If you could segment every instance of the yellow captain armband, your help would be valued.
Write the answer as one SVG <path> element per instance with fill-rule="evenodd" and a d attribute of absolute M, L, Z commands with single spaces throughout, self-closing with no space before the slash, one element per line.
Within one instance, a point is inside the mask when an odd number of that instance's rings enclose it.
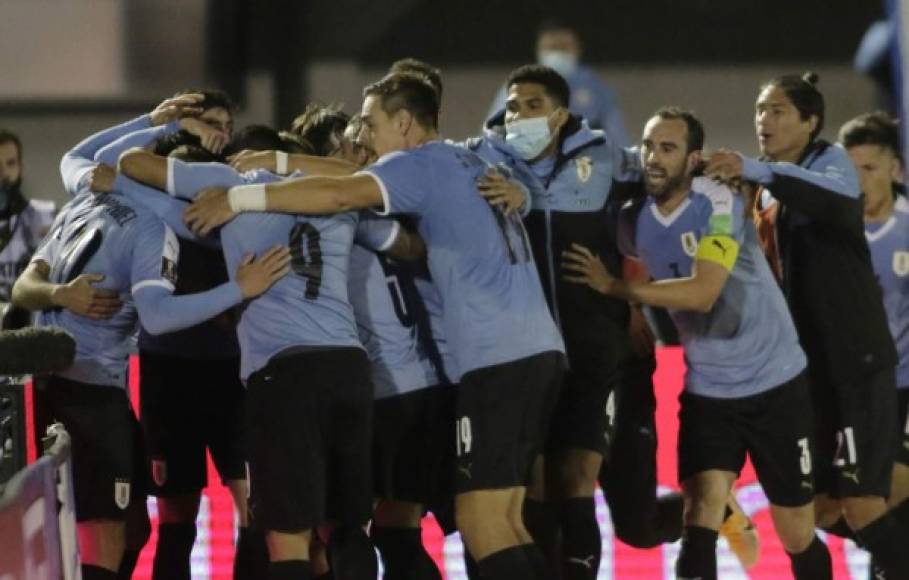
<path fill-rule="evenodd" d="M 723 235 L 709 235 L 701 238 L 695 257 L 696 259 L 709 261 L 720 265 L 731 272 L 736 261 L 739 249 L 739 243 L 730 237 Z"/>

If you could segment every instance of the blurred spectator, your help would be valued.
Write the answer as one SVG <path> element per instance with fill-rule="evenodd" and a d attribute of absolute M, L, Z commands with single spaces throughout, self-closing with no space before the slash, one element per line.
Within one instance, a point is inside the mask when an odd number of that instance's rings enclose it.
<path fill-rule="evenodd" d="M 567 80 L 571 90 L 571 99 L 570 108 L 573 113 L 584 117 L 592 128 L 604 129 L 613 141 L 620 146 L 627 146 L 629 142 L 628 137 L 616 97 L 610 86 L 598 76 L 593 69 L 579 62 L 582 52 L 581 42 L 576 31 L 563 23 L 548 21 L 541 26 L 537 40 L 537 59 L 539 63 L 555 70 Z M 506 96 L 506 89 L 503 85 L 497 94 L 487 115 L 487 119 L 503 109 Z"/>

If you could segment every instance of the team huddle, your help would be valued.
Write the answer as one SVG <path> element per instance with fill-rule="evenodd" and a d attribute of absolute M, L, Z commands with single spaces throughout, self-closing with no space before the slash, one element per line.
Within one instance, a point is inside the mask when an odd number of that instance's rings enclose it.
<path fill-rule="evenodd" d="M 904 195 L 897 123 L 884 114 L 866 114 L 842 126 L 838 145 L 823 141 L 824 102 L 815 77 L 782 76 L 761 85 L 754 112 L 761 159 L 722 149 L 706 154 L 704 126 L 691 111 L 665 106 L 648 119 L 637 147 L 626 148 L 571 109 L 572 91 L 564 77 L 547 65 L 520 66 L 505 81 L 505 99 L 478 137 L 457 144 L 440 137 L 441 73 L 427 63 L 405 58 L 365 89 L 361 112 L 351 117 L 336 107 L 311 105 L 284 131 L 257 124 L 234 131 L 230 98 L 214 90 L 184 91 L 136 119 L 92 135 L 65 154 L 60 168 L 69 200 L 11 291 L 13 304 L 37 312 L 38 324 L 63 327 L 77 339 L 74 365 L 37 381 L 37 428 L 61 420 L 72 437 L 74 485 L 83 579 L 129 578 L 149 534 L 146 494 L 157 497 L 159 523 L 154 578 L 188 579 L 207 448 L 236 503 L 239 525 L 234 577 L 279 580 L 377 578 L 376 547 L 387 579 L 431 580 L 443 577 L 421 542 L 421 520 L 429 511 L 446 533 L 461 532 L 470 578 L 593 580 L 599 573 L 601 541 L 593 494 L 601 485 L 619 539 L 643 549 L 682 539 L 675 570 L 679 579 L 716 579 L 718 535 L 723 534 L 746 568 L 757 558 L 754 527 L 734 499 L 733 486 L 748 457 L 769 500 L 773 524 L 798 579 L 832 579 L 831 555 L 816 529 L 850 538 L 872 554 L 876 578 L 909 578 L 909 206 Z M 678 459 L 681 494 L 657 495 L 653 340 L 644 311 L 666 309 L 684 347 L 687 372 L 680 404 Z M 125 385 L 137 333 L 141 378 L 141 424 L 132 411 Z"/>

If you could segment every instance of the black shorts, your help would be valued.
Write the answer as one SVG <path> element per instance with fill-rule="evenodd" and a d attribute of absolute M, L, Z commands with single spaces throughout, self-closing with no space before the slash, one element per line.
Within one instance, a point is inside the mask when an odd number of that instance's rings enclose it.
<path fill-rule="evenodd" d="M 373 443 L 375 497 L 417 503 L 426 505 L 441 495 L 443 471 L 447 467 L 449 479 L 451 464 L 445 459 L 451 452 L 450 427 L 454 419 L 455 387 L 447 385 L 427 388 L 397 396 L 385 398 L 375 401 Z"/>
<path fill-rule="evenodd" d="M 909 388 L 898 389 L 899 415 L 898 427 L 900 432 L 899 439 L 899 446 L 897 454 L 897 461 L 902 464 L 909 466 Z"/>
<path fill-rule="evenodd" d="M 144 508 L 147 481 L 146 460 L 141 428 L 131 408 L 126 391 L 117 387 L 82 383 L 54 376 L 36 380 L 35 396 L 45 413 L 46 420 L 35 426 L 41 433 L 46 430 L 45 422 L 61 421 L 70 436 L 72 445 L 72 467 L 76 517 L 77 521 L 104 519 L 123 521 L 130 506 Z"/>
<path fill-rule="evenodd" d="M 848 385 L 832 381 L 812 380 L 816 430 L 816 479 L 818 492 L 829 494 L 834 497 L 889 496 L 893 466 L 899 445 L 897 399 L 894 368 L 890 368 L 868 375 L 862 380 Z"/>
<path fill-rule="evenodd" d="M 547 352 L 523 359 L 470 371 L 462 377 L 457 397 L 455 426 L 456 432 L 456 449 L 454 489 L 456 493 L 521 486 L 526 486 L 533 460 L 542 450 L 545 436 L 558 395 L 563 372 L 564 358 L 560 352 Z"/>
<path fill-rule="evenodd" d="M 812 501 L 814 493 L 812 454 L 812 411 L 809 385 L 801 373 L 789 382 L 765 392 L 737 399 L 724 399 L 700 396 L 684 391 L 680 397 L 680 427 L 678 444 L 679 480 L 683 481 L 703 471 L 720 470 L 739 474 L 748 455 L 752 460 L 758 479 L 771 503 L 783 507 L 799 507 Z"/>
<path fill-rule="evenodd" d="M 546 444 L 547 450 L 583 449 L 593 451 L 605 457 L 615 434 L 616 404 L 616 387 L 619 375 L 616 365 L 594 360 L 581 360 L 576 362 L 573 358 L 570 368 L 566 370 L 561 391 L 552 419 Z"/>
<path fill-rule="evenodd" d="M 140 358 L 141 418 L 151 463 L 150 494 L 160 497 L 168 497 L 201 491 L 207 484 L 206 448 L 210 452 L 222 482 L 245 479 L 245 453 L 243 439 L 245 390 L 239 378 L 239 359 L 232 358 L 220 360 L 192 359 L 161 355 L 143 351 Z"/>
<path fill-rule="evenodd" d="M 366 355 L 360 348 L 331 348 L 276 357 L 249 378 L 247 400 L 247 430 L 249 446 L 250 506 L 258 525 L 261 529 L 290 533 L 310 529 L 330 519 L 344 524 L 362 525 L 370 518 L 373 495 L 371 453 L 373 407 L 373 392 Z"/>

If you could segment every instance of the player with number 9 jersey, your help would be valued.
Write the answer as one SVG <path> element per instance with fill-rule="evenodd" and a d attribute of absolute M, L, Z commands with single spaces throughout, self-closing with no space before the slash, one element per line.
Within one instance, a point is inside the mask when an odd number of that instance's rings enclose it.
<path fill-rule="evenodd" d="M 248 388 L 247 408 L 250 466 L 250 492 L 258 524 L 265 530 L 288 533 L 314 528 L 329 519 L 354 527 L 366 522 L 372 510 L 371 443 L 373 391 L 366 354 L 360 343 L 348 292 L 348 273 L 350 254 L 359 220 L 358 212 L 351 212 L 330 216 L 311 216 L 270 213 L 244 213 L 220 228 L 221 245 L 229 269 L 248 252 L 258 252 L 279 242 L 290 246 L 292 273 L 244 308 L 237 329 L 241 352 L 241 375 Z M 276 182 L 284 178 L 268 171 L 240 173 L 220 163 L 186 163 L 168 157 L 167 190 L 171 194 L 191 199 L 205 188 Z"/>

